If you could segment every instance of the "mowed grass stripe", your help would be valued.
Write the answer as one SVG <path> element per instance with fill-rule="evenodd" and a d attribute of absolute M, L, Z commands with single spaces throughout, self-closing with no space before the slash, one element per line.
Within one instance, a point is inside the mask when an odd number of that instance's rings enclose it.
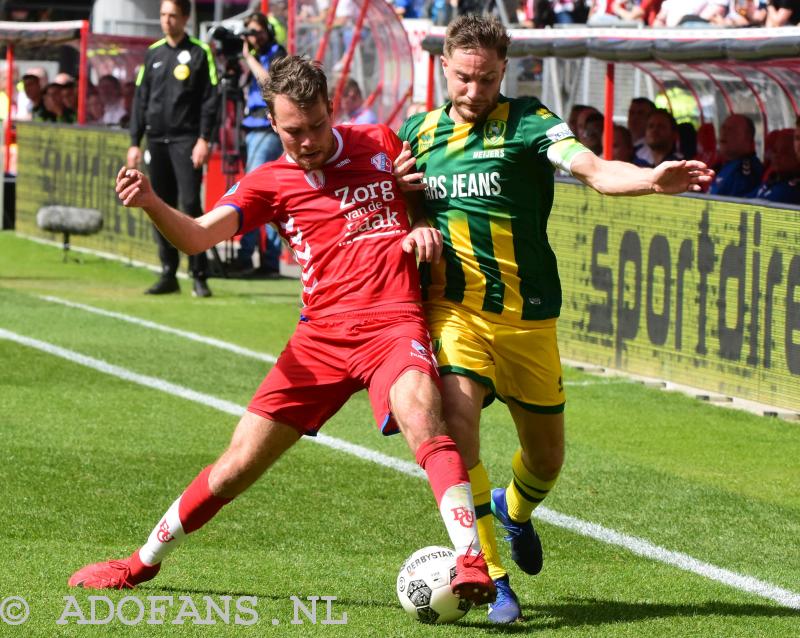
<path fill-rule="evenodd" d="M 28 337 L 0 328 L 0 338 L 33 348 L 118 378 L 204 405 L 237 417 L 241 416 L 246 411 L 245 407 L 226 400 L 203 393 L 154 377 L 137 373 L 122 367 L 57 346 L 53 344 Z M 320 433 L 315 437 L 305 437 L 310 440 L 415 477 L 425 478 L 424 472 L 416 465 L 349 442 L 337 439 Z"/>
<path fill-rule="evenodd" d="M 98 315 L 116 319 L 154 330 L 175 335 L 193 341 L 231 352 L 235 354 L 275 364 L 277 360 L 275 356 L 267 353 L 262 353 L 211 337 L 207 337 L 194 332 L 182 330 L 122 313 L 110 311 L 100 308 L 47 295 L 42 295 L 37 298 L 46 301 L 63 305 L 71 308 L 78 309 Z"/>
<path fill-rule="evenodd" d="M 207 337 L 191 331 L 182 330 L 169 326 L 123 313 L 113 311 L 49 295 L 38 295 L 37 298 L 47 302 L 59 304 L 74 309 L 82 310 L 100 316 L 116 319 L 142 327 L 177 336 L 193 341 L 251 358 L 275 364 L 277 359 L 274 355 L 249 349 L 221 340 L 211 337 Z M 626 384 L 631 382 L 626 379 L 593 379 L 595 380 L 571 381 L 565 381 L 564 384 L 568 386 L 580 386 Z"/>
<path fill-rule="evenodd" d="M 665 549 L 640 538 L 620 533 L 590 522 L 559 513 L 542 506 L 536 510 L 537 518 L 554 525 L 609 544 L 620 546 L 635 554 L 671 565 L 721 583 L 727 586 L 772 600 L 785 607 L 800 609 L 800 594 L 758 579 L 720 568 L 682 553 Z M 238 416 L 244 411 L 244 407 L 158 378 L 139 374 L 121 367 L 42 341 L 28 337 L 0 328 L 0 338 L 24 345 L 119 378 L 214 408 L 226 413 Z M 321 434 L 311 439 L 324 445 L 418 478 L 424 477 L 424 473 L 414 464 L 382 454 L 364 447 Z"/>

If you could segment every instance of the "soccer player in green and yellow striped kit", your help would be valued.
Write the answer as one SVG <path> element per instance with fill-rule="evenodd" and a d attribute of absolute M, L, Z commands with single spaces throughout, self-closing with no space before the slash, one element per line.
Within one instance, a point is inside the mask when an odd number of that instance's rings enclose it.
<path fill-rule="evenodd" d="M 568 125 L 534 98 L 508 98 L 500 94 L 509 38 L 501 23 L 491 18 L 464 15 L 448 27 L 442 60 L 450 100 L 438 109 L 410 117 L 399 131 L 405 149 L 395 164 L 395 173 L 407 191 L 424 190 L 424 215 L 442 233 L 443 259 L 432 266 L 423 279 L 426 314 L 443 378 L 445 419 L 469 469 L 482 549 L 498 589 L 496 602 L 490 606 L 489 620 L 506 624 L 521 619 L 520 607 L 498 555 L 492 513 L 506 530 L 513 559 L 525 573 L 537 574 L 542 566 L 542 547 L 530 520 L 533 509 L 547 496 L 557 479 L 564 459 L 564 391 L 555 327 L 562 300 L 555 255 L 548 242 L 546 228 L 554 197 L 554 167 L 560 168 L 603 194 L 632 195 L 700 190 L 714 175 L 701 161 L 666 162 L 651 170 L 600 159 L 576 140 Z M 479 422 L 481 409 L 498 398 L 507 404 L 521 443 L 511 462 L 512 477 L 507 488 L 492 489 L 479 455 Z"/>

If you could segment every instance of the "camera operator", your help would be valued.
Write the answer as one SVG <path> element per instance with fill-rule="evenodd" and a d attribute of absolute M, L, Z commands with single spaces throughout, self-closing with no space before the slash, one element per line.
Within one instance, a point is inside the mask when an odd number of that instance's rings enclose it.
<path fill-rule="evenodd" d="M 245 31 L 242 55 L 250 73 L 246 89 L 245 116 L 241 123 L 245 131 L 246 152 L 247 156 L 245 169 L 248 173 L 266 162 L 277 159 L 283 151 L 279 137 L 272 128 L 261 86 L 269 79 L 268 68 L 275 59 L 286 55 L 286 51 L 276 40 L 274 28 L 265 15 L 255 11 L 244 20 Z M 266 256 L 259 268 L 268 274 L 277 274 L 279 270 L 279 261 L 281 246 L 280 238 L 273 226 L 267 225 L 267 237 Z M 259 229 L 241 236 L 240 249 L 237 258 L 238 266 L 244 271 L 252 270 L 252 256 L 259 239 Z"/>
<path fill-rule="evenodd" d="M 149 154 L 149 171 L 153 188 L 158 195 L 174 208 L 180 200 L 182 211 L 192 217 L 203 215 L 200 193 L 204 165 L 208 156 L 208 146 L 218 111 L 217 71 L 210 48 L 204 43 L 188 35 L 186 27 L 191 11 L 191 0 L 162 0 L 160 4 L 160 24 L 165 37 L 149 47 L 138 75 L 130 120 L 131 145 L 127 154 L 127 167 L 136 168 L 142 160 L 141 141 L 146 134 Z M 162 272 L 159 280 L 145 292 L 156 295 L 180 292 L 176 275 L 180 260 L 179 251 L 157 231 Z M 193 294 L 198 297 L 209 297 L 211 293 L 207 285 L 207 259 L 204 252 L 188 258 L 193 279 Z"/>

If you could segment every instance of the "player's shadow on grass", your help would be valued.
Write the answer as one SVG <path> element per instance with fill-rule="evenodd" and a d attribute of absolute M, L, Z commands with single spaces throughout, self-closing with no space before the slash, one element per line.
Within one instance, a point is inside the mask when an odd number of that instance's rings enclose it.
<path fill-rule="evenodd" d="M 629 603 L 607 600 L 576 598 L 563 603 L 548 605 L 522 605 L 524 620 L 510 625 L 494 625 L 476 615 L 481 610 L 474 610 L 457 624 L 464 626 L 484 629 L 497 633 L 508 634 L 527 633 L 539 629 L 553 629 L 586 627 L 636 622 L 653 619 L 700 616 L 741 617 L 800 617 L 800 611 L 762 604 L 743 604 L 712 602 L 701 603 L 696 605 L 652 603 Z"/>
<path fill-rule="evenodd" d="M 595 626 L 664 618 L 708 616 L 731 617 L 800 617 L 800 613 L 795 610 L 763 604 L 741 604 L 709 601 L 696 604 L 634 603 L 598 599 L 574 598 L 561 603 L 548 605 L 523 605 L 523 612 L 529 629 L 533 625 L 554 629 L 568 627 Z"/>

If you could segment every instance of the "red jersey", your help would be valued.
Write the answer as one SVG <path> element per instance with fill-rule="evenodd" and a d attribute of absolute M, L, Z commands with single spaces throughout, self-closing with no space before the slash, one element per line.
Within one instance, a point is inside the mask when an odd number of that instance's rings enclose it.
<path fill-rule="evenodd" d="M 240 234 L 273 221 L 293 250 L 302 271 L 304 315 L 310 319 L 395 303 L 419 302 L 420 295 L 415 256 L 402 251 L 401 244 L 410 228 L 404 200 L 392 174 L 393 162 L 403 147 L 399 139 L 386 125 L 357 125 L 332 129 L 337 144 L 335 153 L 321 169 L 305 171 L 286 155 L 251 172 L 229 190 L 214 206 L 230 205 L 240 212 Z"/>

